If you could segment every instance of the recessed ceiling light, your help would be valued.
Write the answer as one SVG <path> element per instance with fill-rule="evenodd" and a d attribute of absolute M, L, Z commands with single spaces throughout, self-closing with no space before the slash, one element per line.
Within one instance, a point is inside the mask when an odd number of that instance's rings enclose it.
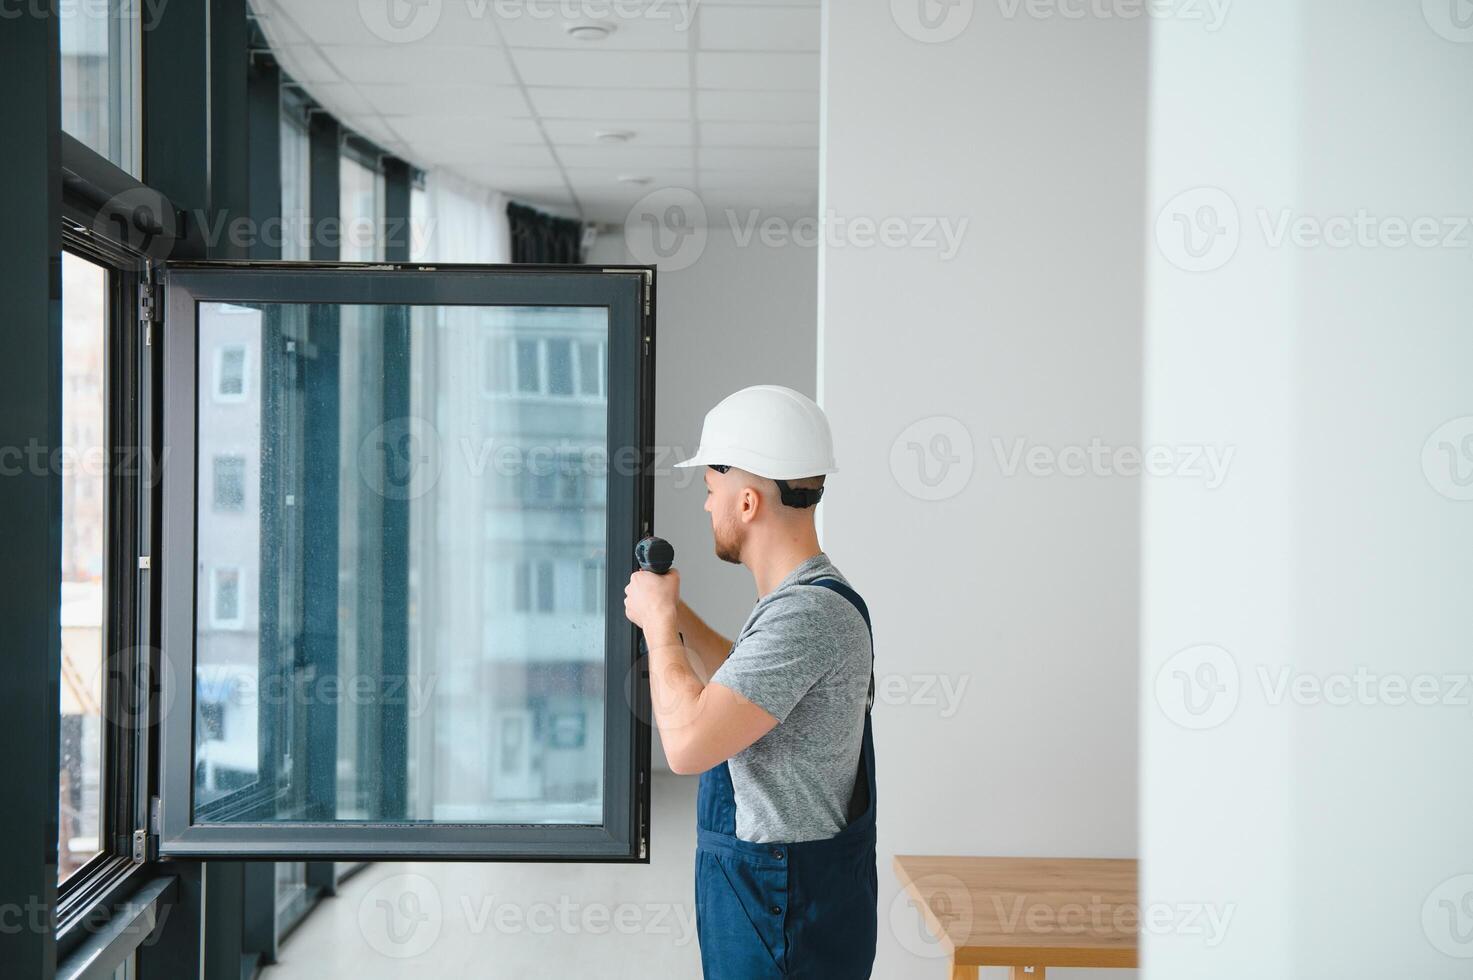
<path fill-rule="evenodd" d="M 634 138 L 636 134 L 634 132 L 626 130 L 597 130 L 594 134 L 595 141 L 603 143 L 624 143 Z"/>
<path fill-rule="evenodd" d="M 619 175 L 616 180 L 621 183 L 638 185 L 642 185 L 650 183 L 652 179 L 650 176 L 642 175 Z"/>
<path fill-rule="evenodd" d="M 564 23 L 564 30 L 571 37 L 577 40 L 591 42 L 604 40 L 614 32 L 616 26 L 609 22 L 593 20 L 581 20 Z"/>

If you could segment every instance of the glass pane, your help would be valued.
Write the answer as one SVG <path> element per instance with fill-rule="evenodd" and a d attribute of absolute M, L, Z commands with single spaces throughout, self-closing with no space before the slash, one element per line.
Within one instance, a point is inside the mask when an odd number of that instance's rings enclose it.
<path fill-rule="evenodd" d="M 139 19 L 145 5 L 121 0 L 95 0 L 89 3 L 62 3 L 55 5 L 59 21 L 61 60 L 62 129 L 133 176 L 140 176 L 137 153 L 139 92 L 137 45 Z"/>
<path fill-rule="evenodd" d="M 573 391 L 571 343 L 567 339 L 551 339 L 546 341 L 548 390 L 550 394 L 562 396 L 572 395 Z"/>
<path fill-rule="evenodd" d="M 598 344 L 581 342 L 578 346 L 579 356 L 579 394 L 586 396 L 598 396 L 602 390 L 602 371 Z"/>
<path fill-rule="evenodd" d="M 107 330 L 107 271 L 70 253 L 63 253 L 63 338 L 62 593 L 61 616 L 62 656 L 59 840 L 59 879 L 64 879 L 101 850 L 102 708 L 104 667 L 106 487 L 105 345 Z"/>
<path fill-rule="evenodd" d="M 283 236 L 282 258 L 288 260 L 306 260 L 310 258 L 310 228 L 308 224 L 310 197 L 310 146 L 307 126 L 292 114 L 290 108 L 283 104 L 281 124 L 281 165 Z"/>
<path fill-rule="evenodd" d="M 383 201 L 381 176 L 348 155 L 340 157 L 340 217 L 342 222 L 341 259 L 345 261 L 377 261 L 383 258 L 381 239 Z"/>
<path fill-rule="evenodd" d="M 413 307 L 202 303 L 199 308 L 199 368 L 236 372 L 232 349 L 242 350 L 243 394 L 233 402 L 213 396 L 218 386 L 201 383 L 198 408 L 199 500 L 240 499 L 239 507 L 198 507 L 194 817 L 197 822 L 371 821 L 581 824 L 603 823 L 605 640 L 601 584 L 606 582 L 607 406 L 604 400 L 488 392 L 486 350 L 514 351 L 519 393 L 527 350 L 538 379 L 543 347 L 561 345 L 570 366 L 576 344 L 604 344 L 610 323 L 605 307 Z"/>

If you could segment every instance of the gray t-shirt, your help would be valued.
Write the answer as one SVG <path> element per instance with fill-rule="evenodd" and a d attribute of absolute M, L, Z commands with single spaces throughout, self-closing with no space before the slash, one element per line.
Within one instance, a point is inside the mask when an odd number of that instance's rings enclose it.
<path fill-rule="evenodd" d="M 736 806 L 736 837 L 752 842 L 796 842 L 830 838 L 845 827 L 859 759 L 872 661 L 869 632 L 860 614 L 849 601 L 829 588 L 804 584 L 823 577 L 846 581 L 822 552 L 799 565 L 778 587 L 757 602 L 726 660 L 710 678 L 763 708 L 780 722 L 773 730 L 729 760 Z"/>

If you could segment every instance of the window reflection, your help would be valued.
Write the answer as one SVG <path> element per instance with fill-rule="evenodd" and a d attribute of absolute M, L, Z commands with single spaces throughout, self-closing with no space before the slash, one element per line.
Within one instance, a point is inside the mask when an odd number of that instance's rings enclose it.
<path fill-rule="evenodd" d="M 306 306 L 206 303 L 200 307 L 200 456 L 198 530 L 196 820 L 410 820 L 506 823 L 602 823 L 607 410 L 601 373 L 609 322 L 604 308 Z M 519 382 L 513 392 L 495 368 L 515 362 Z"/>
<path fill-rule="evenodd" d="M 102 714 L 104 669 L 106 482 L 105 346 L 107 333 L 106 305 L 107 271 L 70 253 L 63 253 L 62 530 L 62 584 L 61 625 L 62 655 L 59 832 L 59 879 L 64 879 L 101 850 Z"/>
<path fill-rule="evenodd" d="M 90 3 L 61 3 L 56 5 L 60 36 L 61 64 L 62 127 L 69 134 L 135 177 L 140 175 L 138 141 L 141 135 L 139 115 L 138 53 L 139 19 L 144 5 L 118 0 L 100 0 Z"/>

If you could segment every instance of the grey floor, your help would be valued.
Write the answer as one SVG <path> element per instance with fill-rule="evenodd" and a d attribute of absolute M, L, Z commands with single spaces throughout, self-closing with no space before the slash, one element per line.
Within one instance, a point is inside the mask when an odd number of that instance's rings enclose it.
<path fill-rule="evenodd" d="M 263 971 L 261 980 L 383 980 L 387 978 L 516 978 L 575 976 L 582 978 L 680 978 L 700 976 L 692 894 L 695 779 L 656 772 L 652 786 L 652 859 L 649 865 L 375 863 L 346 882 L 338 896 L 322 901 L 283 946 L 279 964 Z"/>

